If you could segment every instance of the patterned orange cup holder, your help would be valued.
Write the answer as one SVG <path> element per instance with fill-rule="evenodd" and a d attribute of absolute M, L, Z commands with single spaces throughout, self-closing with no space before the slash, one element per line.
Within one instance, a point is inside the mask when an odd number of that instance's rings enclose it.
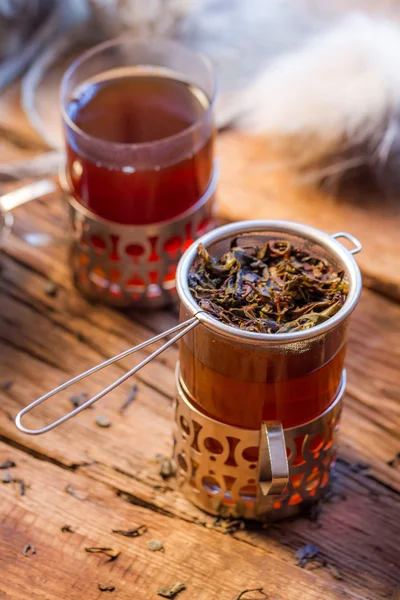
<path fill-rule="evenodd" d="M 149 225 L 122 225 L 102 219 L 78 203 L 71 195 L 67 194 L 72 232 L 70 259 L 74 282 L 77 288 L 90 299 L 121 307 L 158 308 L 173 303 L 177 298 L 175 280 L 177 265 L 183 253 L 194 241 L 213 227 L 213 211 L 218 174 L 215 166 L 208 189 L 196 204 L 176 218 L 171 220 Z"/>
<path fill-rule="evenodd" d="M 261 461 L 265 460 L 261 453 L 262 430 L 243 429 L 224 424 L 205 415 L 191 404 L 182 384 L 178 365 L 176 376 L 177 391 L 175 413 L 174 442 L 174 452 L 180 488 L 195 505 L 209 513 L 227 517 L 266 520 L 286 517 L 298 513 L 303 503 L 316 500 L 322 496 L 330 479 L 330 473 L 335 461 L 337 446 L 337 435 L 343 396 L 346 382 L 346 374 L 344 370 L 336 396 L 328 409 L 317 418 L 299 426 L 283 430 L 283 437 L 286 450 L 288 473 L 287 483 L 281 493 L 264 495 L 260 488 Z"/>

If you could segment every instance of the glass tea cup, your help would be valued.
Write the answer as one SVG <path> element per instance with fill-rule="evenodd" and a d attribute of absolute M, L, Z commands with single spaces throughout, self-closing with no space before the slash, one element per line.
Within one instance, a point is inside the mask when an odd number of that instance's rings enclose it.
<path fill-rule="evenodd" d="M 216 88 L 214 72 L 208 60 L 175 42 L 164 40 L 138 41 L 120 39 L 104 43 L 82 54 L 65 73 L 61 88 L 61 103 L 67 153 L 67 177 L 70 190 L 76 200 L 98 216 L 113 222 L 132 225 L 145 225 L 173 219 L 197 203 L 205 193 L 212 179 L 215 129 L 213 115 L 213 106 Z"/>
<path fill-rule="evenodd" d="M 61 101 L 67 154 L 66 169 L 62 177 L 70 205 L 73 234 L 71 261 L 75 285 L 89 298 L 119 306 L 158 308 L 171 303 L 176 298 L 175 273 L 181 255 L 192 242 L 213 226 L 214 195 L 217 179 L 214 157 L 215 129 L 213 111 L 216 88 L 214 71 L 207 59 L 174 42 L 165 40 L 143 41 L 120 39 L 102 44 L 86 52 L 71 65 L 64 76 L 61 88 Z"/>

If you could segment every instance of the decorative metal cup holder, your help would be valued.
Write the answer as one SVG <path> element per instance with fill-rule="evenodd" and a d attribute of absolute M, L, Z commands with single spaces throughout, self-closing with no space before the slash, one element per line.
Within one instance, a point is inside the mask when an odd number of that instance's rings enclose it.
<path fill-rule="evenodd" d="M 260 519 L 279 518 L 296 513 L 304 502 L 318 499 L 329 484 L 330 471 L 335 461 L 338 425 L 347 376 L 343 370 L 339 386 L 330 404 L 317 418 L 284 430 L 279 422 L 263 421 L 258 429 L 246 429 L 225 424 L 206 415 L 196 406 L 201 406 L 201 398 L 197 398 L 194 405 L 182 379 L 178 365 L 176 373 L 176 385 L 177 389 L 174 434 L 174 455 L 177 466 L 177 474 L 182 490 L 193 503 L 206 511 L 216 515 Z M 342 265 L 349 283 L 349 291 L 343 307 L 330 319 L 308 330 L 278 334 L 261 334 L 227 326 L 200 310 L 188 287 L 188 274 L 197 254 L 197 244 L 192 244 L 179 263 L 177 273 L 177 292 L 181 302 L 181 323 L 169 330 L 98 365 L 65 383 L 31 403 L 16 416 L 16 425 L 22 432 L 35 435 L 47 432 L 84 410 L 115 388 L 185 335 L 200 346 L 207 347 L 207 335 L 219 336 L 233 344 L 250 344 L 256 351 L 261 345 L 271 351 L 288 347 L 290 351 L 304 353 L 312 342 L 324 347 L 342 346 L 349 317 L 358 302 L 361 290 L 361 275 L 352 254 L 359 252 L 363 246 L 354 237 L 342 232 L 332 236 L 307 226 L 281 221 L 249 221 L 224 226 L 205 235 L 199 240 L 208 248 L 217 244 L 221 253 L 229 240 L 245 233 L 257 234 L 274 231 L 278 234 L 296 235 L 323 248 Z M 22 417 L 41 403 L 90 375 L 172 334 L 171 338 L 129 371 L 80 406 L 41 429 L 31 430 L 22 425 Z M 337 241 L 340 236 L 355 244 L 353 250 L 348 250 Z M 108 253 L 119 250 L 108 239 Z M 152 251 L 151 241 L 147 252 Z"/>
<path fill-rule="evenodd" d="M 213 226 L 213 214 L 218 173 L 215 167 L 209 186 L 198 202 L 176 218 L 159 223 L 144 225 L 122 225 L 101 218 L 78 203 L 68 191 L 68 184 L 63 186 L 67 191 L 72 229 L 72 236 L 70 257 L 74 283 L 81 292 L 91 299 L 116 306 L 125 307 L 132 306 L 150 308 L 158 308 L 172 303 L 176 298 L 175 276 L 178 263 L 182 255 L 191 244 Z"/>
<path fill-rule="evenodd" d="M 205 415 L 192 405 L 181 380 L 178 365 L 176 373 L 177 390 L 175 411 L 174 450 L 178 480 L 182 490 L 192 503 L 209 513 L 226 517 L 254 519 L 261 520 L 287 517 L 297 513 L 302 503 L 316 500 L 322 496 L 329 482 L 331 470 L 335 463 L 340 414 L 346 383 L 346 372 L 344 372 L 335 398 L 327 410 L 314 420 L 299 426 L 282 430 L 279 423 L 263 422 L 259 430 L 245 429 L 224 424 Z"/>

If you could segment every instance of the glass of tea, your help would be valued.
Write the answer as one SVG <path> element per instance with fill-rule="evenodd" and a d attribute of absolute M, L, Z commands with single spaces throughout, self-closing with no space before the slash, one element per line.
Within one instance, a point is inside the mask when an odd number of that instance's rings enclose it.
<path fill-rule="evenodd" d="M 294 515 L 302 504 L 320 497 L 326 488 L 335 459 L 339 419 L 346 378 L 344 366 L 349 318 L 359 299 L 361 288 L 361 275 L 352 255 L 362 249 L 359 242 L 344 232 L 332 236 L 304 225 L 282 221 L 248 221 L 226 225 L 207 234 L 187 251 L 180 263 L 177 276 L 182 321 L 192 328 L 180 339 L 179 364 L 176 375 L 177 387 L 176 421 L 174 454 L 183 491 L 198 506 L 214 514 L 258 518 Z M 337 239 L 344 236 L 356 245 L 350 252 Z M 200 326 L 191 325 L 193 317 L 200 322 Z"/>
<path fill-rule="evenodd" d="M 214 71 L 208 60 L 175 42 L 166 40 L 134 41 L 124 38 L 104 43 L 84 53 L 70 67 L 64 76 L 61 88 L 61 101 L 67 153 L 65 183 L 71 196 L 76 243 L 74 255 L 74 274 L 81 289 L 89 295 L 120 304 L 158 299 L 158 304 L 165 303 L 165 285 L 173 287 L 174 270 L 181 254 L 190 243 L 210 227 L 213 197 L 216 181 L 213 155 L 215 132 L 213 110 L 216 88 Z"/>
<path fill-rule="evenodd" d="M 231 237 L 210 244 L 209 251 L 213 262 L 210 269 L 217 273 L 217 289 L 212 290 L 212 274 L 205 277 L 205 289 L 212 299 L 213 307 L 208 308 L 209 302 L 201 303 L 208 326 L 195 328 L 180 341 L 180 367 L 182 384 L 194 404 L 199 404 L 202 410 L 213 418 L 233 426 L 258 430 L 262 421 L 279 420 L 286 429 L 314 420 L 325 411 L 334 400 L 340 387 L 346 348 L 348 319 L 337 321 L 332 317 L 323 322 L 322 315 L 312 312 L 311 316 L 320 317 L 327 331 L 321 331 L 321 325 L 312 327 L 303 315 L 297 321 L 306 323 L 303 330 L 300 325 L 293 329 L 282 327 L 283 333 L 268 333 L 251 327 L 251 322 L 258 323 L 254 312 L 259 292 L 254 283 L 257 279 L 257 258 L 254 254 L 254 271 L 245 261 L 258 248 L 268 247 L 267 252 L 273 257 L 272 248 L 285 244 L 293 254 L 299 250 L 298 258 L 287 258 L 279 252 L 274 258 L 264 258 L 260 265 L 267 264 L 271 272 L 260 286 L 266 306 L 277 304 L 282 310 L 292 294 L 300 296 L 301 305 L 308 306 L 302 297 L 310 296 L 313 300 L 309 305 L 312 309 L 317 303 L 310 290 L 313 283 L 317 289 L 317 277 L 311 270 L 314 262 L 332 266 L 332 274 L 321 273 L 321 298 L 328 285 L 328 279 L 336 280 L 338 289 L 348 285 L 339 278 L 344 274 L 343 265 L 324 248 L 289 231 L 282 233 L 271 230 L 262 233 L 245 231 Z M 243 252 L 243 273 L 231 275 L 227 268 L 215 262 L 229 252 L 233 257 Z M 201 277 L 195 274 L 192 285 L 201 299 Z M 291 286 L 284 279 L 293 269 L 293 264 L 299 265 Z M 296 288 L 296 280 L 305 279 L 304 290 Z M 282 277 L 276 275 L 276 265 L 286 272 Z M 182 303 L 183 320 L 188 317 L 187 308 Z M 264 322 L 276 323 L 266 313 Z M 334 301 L 343 294 L 338 292 L 332 295 Z M 231 241 L 238 246 L 230 251 Z M 238 325 L 232 325 L 231 319 L 238 320 Z M 242 311 L 241 294 L 245 298 Z M 242 319 L 236 316 L 242 313 L 246 316 Z M 302 271 L 304 264 L 308 270 Z"/>

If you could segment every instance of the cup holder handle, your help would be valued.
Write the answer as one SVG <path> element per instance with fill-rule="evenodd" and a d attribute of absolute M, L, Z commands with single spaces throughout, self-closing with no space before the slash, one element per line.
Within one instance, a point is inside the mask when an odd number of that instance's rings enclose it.
<path fill-rule="evenodd" d="M 259 466 L 258 481 L 261 492 L 264 497 L 268 495 L 279 495 L 283 492 L 287 485 L 289 480 L 289 471 L 284 433 L 281 423 L 276 421 L 264 421 L 261 426 L 259 452 Z"/>

